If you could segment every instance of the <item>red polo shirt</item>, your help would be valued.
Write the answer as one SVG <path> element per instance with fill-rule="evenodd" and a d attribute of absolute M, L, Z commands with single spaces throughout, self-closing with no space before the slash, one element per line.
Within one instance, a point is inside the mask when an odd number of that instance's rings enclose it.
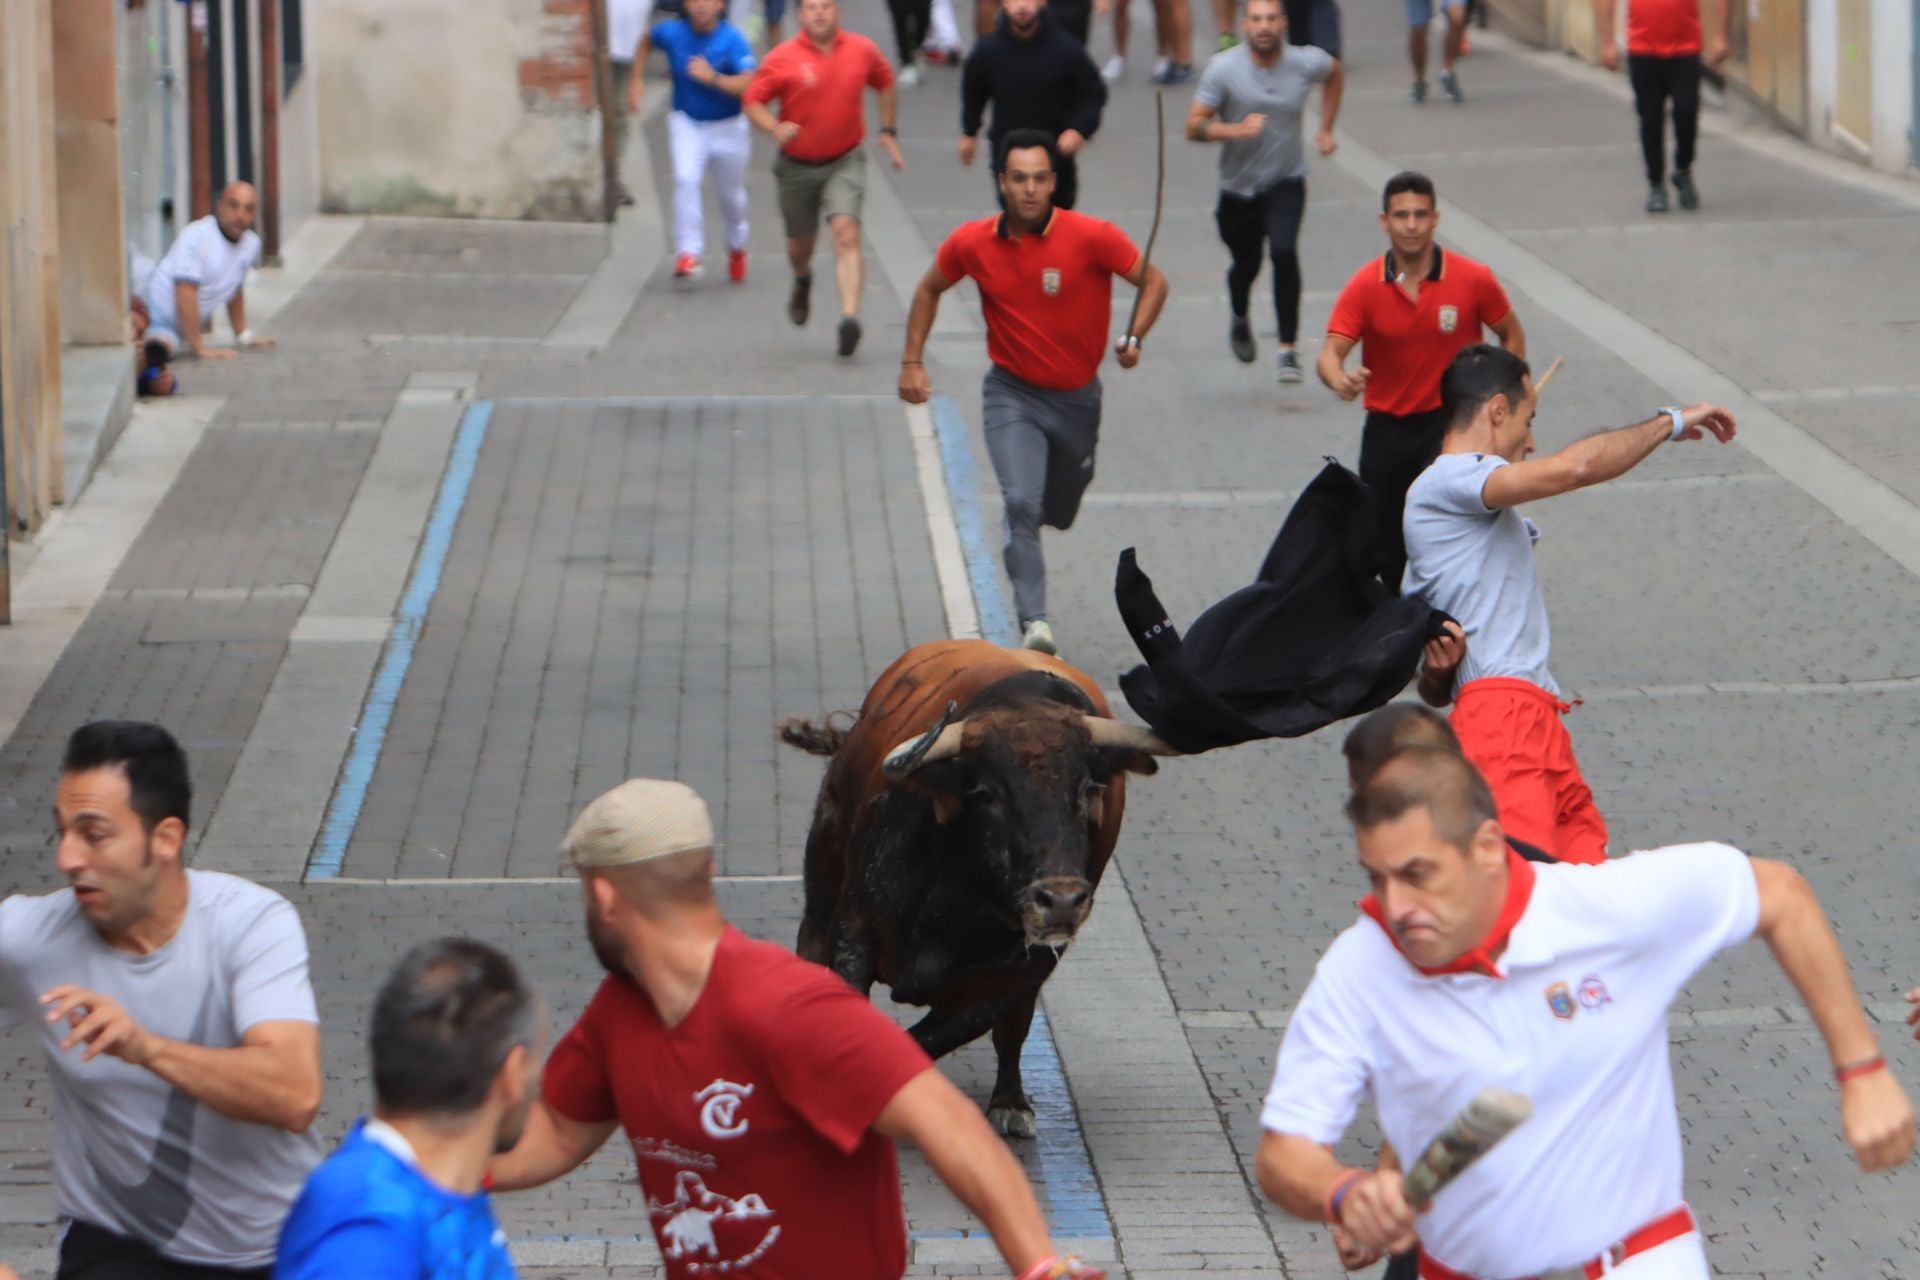
<path fill-rule="evenodd" d="M 1125 232 L 1108 221 L 1056 207 L 1042 231 L 1015 237 L 1005 234 L 1004 218 L 996 215 L 961 225 L 941 245 L 936 259 L 939 270 L 952 283 L 971 276 L 978 285 L 987 332 L 991 361 L 1024 381 L 1052 390 L 1075 390 L 1092 382 L 1107 351 L 1113 277 L 1131 272 L 1141 255 Z"/>
<path fill-rule="evenodd" d="M 1328 323 L 1328 334 L 1347 337 L 1361 344 L 1360 363 L 1370 370 L 1363 399 L 1366 410 L 1402 416 L 1432 411 L 1441 405 L 1441 377 L 1455 353 L 1482 340 L 1482 328 L 1503 321 L 1512 307 L 1491 269 L 1458 253 L 1445 253 L 1436 244 L 1430 273 L 1419 284 L 1417 300 L 1410 300 L 1395 279 L 1397 273 L 1392 251 L 1360 268 L 1343 288 Z"/>
<path fill-rule="evenodd" d="M 750 103 L 780 102 L 780 119 L 801 125 L 800 131 L 783 149 L 790 158 L 813 164 L 835 159 L 860 144 L 864 136 L 863 91 L 869 87 L 880 91 L 895 83 L 892 67 L 871 39 L 840 29 L 826 52 L 818 48 L 804 31 L 769 51 L 746 91 L 744 101 Z"/>
<path fill-rule="evenodd" d="M 1677 57 L 1701 53 L 1703 47 L 1699 0 L 1630 0 L 1627 18 L 1627 49 L 1630 54 L 1659 57 Z"/>

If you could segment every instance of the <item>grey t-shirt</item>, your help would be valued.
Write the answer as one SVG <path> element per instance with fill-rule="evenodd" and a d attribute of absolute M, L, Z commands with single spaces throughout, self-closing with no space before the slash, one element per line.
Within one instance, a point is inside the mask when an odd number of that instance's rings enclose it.
<path fill-rule="evenodd" d="M 59 1049 L 67 1028 L 47 1025 L 38 998 L 52 987 L 71 983 L 113 997 L 150 1033 L 214 1048 L 233 1048 L 255 1024 L 274 1021 L 318 1022 L 303 928 L 291 903 L 267 888 L 221 873 L 189 871 L 189 910 L 176 936 L 146 957 L 108 947 L 66 890 L 40 897 L 14 896 L 0 903 L 0 1028 L 19 1021 L 38 1028 L 54 1086 L 54 1173 L 60 1214 L 147 1242 L 170 1259 L 192 1264 L 252 1270 L 272 1265 L 280 1225 L 322 1151 L 319 1136 L 229 1120 L 152 1073 L 105 1054 L 82 1063 L 82 1048 Z"/>
<path fill-rule="evenodd" d="M 1481 498 L 1488 476 L 1508 463 L 1503 458 L 1476 453 L 1443 454 L 1409 487 L 1402 521 L 1408 559 L 1401 594 L 1419 598 L 1456 619 L 1467 633 L 1467 653 L 1456 678 L 1458 687 L 1480 678 L 1497 676 L 1521 678 L 1557 696 L 1559 690 L 1548 669 L 1550 635 L 1547 613 L 1536 577 L 1534 549 L 1539 529 L 1513 508 L 1490 510 Z"/>
<path fill-rule="evenodd" d="M 1308 171 L 1303 137 L 1303 112 L 1311 88 L 1330 77 L 1334 59 L 1320 47 L 1285 45 L 1272 68 L 1255 63 L 1245 42 L 1214 56 L 1205 67 L 1194 100 L 1215 111 L 1219 120 L 1233 124 L 1256 112 L 1267 116 L 1267 122 L 1256 139 L 1222 143 L 1219 165 L 1221 190 L 1236 196 L 1251 197 L 1285 179 L 1303 176 Z"/>

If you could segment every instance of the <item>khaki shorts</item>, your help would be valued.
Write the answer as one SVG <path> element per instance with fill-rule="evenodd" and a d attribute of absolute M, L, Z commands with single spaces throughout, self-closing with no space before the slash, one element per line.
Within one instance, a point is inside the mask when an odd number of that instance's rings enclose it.
<path fill-rule="evenodd" d="M 838 158 L 815 165 L 797 160 L 777 151 L 773 167 L 777 182 L 779 205 L 788 239 L 810 239 L 817 234 L 821 220 L 844 215 L 859 223 L 863 205 L 867 161 L 864 146 L 859 144 Z"/>

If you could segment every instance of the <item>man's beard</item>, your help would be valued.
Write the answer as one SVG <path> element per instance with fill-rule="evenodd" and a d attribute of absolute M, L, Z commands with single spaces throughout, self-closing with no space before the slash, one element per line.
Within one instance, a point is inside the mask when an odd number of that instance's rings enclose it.
<path fill-rule="evenodd" d="M 624 950 L 619 939 L 603 926 L 590 919 L 588 923 L 589 940 L 595 956 L 609 974 L 621 977 L 630 977 L 625 961 Z"/>

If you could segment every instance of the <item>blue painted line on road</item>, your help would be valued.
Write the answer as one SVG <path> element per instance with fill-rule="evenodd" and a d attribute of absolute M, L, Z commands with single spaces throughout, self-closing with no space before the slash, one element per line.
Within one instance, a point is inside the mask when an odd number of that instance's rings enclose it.
<path fill-rule="evenodd" d="M 1023 1053 L 1022 1075 L 1035 1111 L 1037 1149 L 1056 1235 L 1073 1238 L 1111 1239 L 1112 1229 L 1044 1011 L 1037 1010 Z M 1010 599 L 1001 584 L 982 509 L 978 469 L 968 441 L 966 421 L 951 396 L 935 396 L 930 403 L 932 423 L 983 637 L 1003 645 L 1018 643 L 1017 623 Z"/>
<path fill-rule="evenodd" d="M 464 507 L 492 415 L 491 402 L 470 404 L 459 423 L 421 546 L 326 815 L 307 873 L 308 881 L 338 877 L 368 792 L 390 722 L 448 557 L 456 525 Z"/>

